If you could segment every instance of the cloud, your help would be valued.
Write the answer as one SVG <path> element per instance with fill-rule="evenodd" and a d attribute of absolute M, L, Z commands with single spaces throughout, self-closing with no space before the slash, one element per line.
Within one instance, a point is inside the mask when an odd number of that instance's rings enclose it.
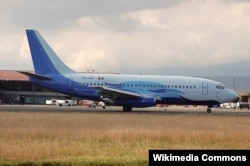
<path fill-rule="evenodd" d="M 85 71 L 91 68 L 97 71 L 120 72 L 136 71 L 140 72 L 144 69 L 148 69 L 161 68 L 165 66 L 207 66 L 217 64 L 224 64 L 249 59 L 250 48 L 247 43 L 250 43 L 250 3 L 245 1 L 222 1 L 207 0 L 169 1 L 165 2 L 157 1 L 153 3 L 150 1 L 128 1 L 124 2 L 112 1 L 115 5 L 101 3 L 100 7 L 96 6 L 96 2 L 89 1 L 73 4 L 65 0 L 60 3 L 58 13 L 53 14 L 53 9 L 58 5 L 54 2 L 48 7 L 40 2 L 46 11 L 34 11 L 38 6 L 31 10 L 34 16 L 30 13 L 31 6 L 22 5 L 27 11 L 20 17 L 24 19 L 24 25 L 20 21 L 16 23 L 19 27 L 25 27 L 25 24 L 37 28 L 59 56 L 67 65 L 78 71 Z M 6 60 L 12 55 L 21 62 L 24 61 L 31 63 L 27 41 L 24 32 L 20 33 L 20 30 L 13 29 L 11 32 L 2 31 L 4 39 L 0 39 L 0 53 L 4 56 Z M 6 23 L 14 22 L 9 19 L 0 17 Z M 22 62 L 20 68 L 32 67 L 32 65 L 24 66 Z M 11 14 L 10 18 L 14 18 L 15 14 Z M 33 20 L 32 24 L 29 20 Z M 2 68 L 7 67 L 3 65 Z"/>
<path fill-rule="evenodd" d="M 24 33 L 10 34 L 0 33 L 1 38 L 0 39 L 0 55 L 1 59 L 0 64 L 0 69 L 5 70 L 11 70 L 9 69 L 15 70 L 26 68 L 32 69 L 32 65 L 30 59 L 31 58 L 26 55 L 30 55 L 26 53 L 28 51 L 25 51 L 25 56 L 24 57 L 23 50 L 23 49 L 28 50 L 26 42 L 24 47 L 23 43 L 24 45 Z"/>
<path fill-rule="evenodd" d="M 74 31 L 75 35 L 67 32 L 69 36 L 75 36 L 77 41 L 82 41 L 78 51 L 74 56 L 80 58 L 87 57 L 87 63 L 92 63 L 85 66 L 91 66 L 102 71 L 117 71 L 129 69 L 138 70 L 145 68 L 154 68 L 166 66 L 199 66 L 230 63 L 236 61 L 248 58 L 249 49 L 247 45 L 249 42 L 249 29 L 250 25 L 247 20 L 249 19 L 250 4 L 243 2 L 238 3 L 234 2 L 214 1 L 185 1 L 170 8 L 140 10 L 135 12 L 129 12 L 115 18 L 129 20 L 128 23 L 133 24 L 133 28 L 128 31 L 120 31 L 113 29 L 109 29 L 110 25 L 107 21 L 107 17 L 85 17 L 78 20 L 77 31 Z M 79 70 L 85 70 L 79 61 L 70 63 Z"/>

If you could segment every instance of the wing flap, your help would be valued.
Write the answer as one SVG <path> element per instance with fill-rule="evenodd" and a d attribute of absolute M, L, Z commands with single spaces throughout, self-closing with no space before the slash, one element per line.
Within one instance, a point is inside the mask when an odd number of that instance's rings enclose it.
<path fill-rule="evenodd" d="M 123 97 L 138 98 L 143 98 L 143 96 L 141 94 L 133 92 L 123 90 L 111 88 L 109 87 L 102 87 L 101 89 L 101 93 L 108 94 L 110 95 L 109 98 Z"/>

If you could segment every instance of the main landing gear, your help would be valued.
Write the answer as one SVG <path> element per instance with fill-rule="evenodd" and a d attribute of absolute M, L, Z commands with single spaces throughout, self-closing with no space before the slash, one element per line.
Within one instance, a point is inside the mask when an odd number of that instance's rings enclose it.
<path fill-rule="evenodd" d="M 123 111 L 126 112 L 131 112 L 132 111 L 132 107 L 128 106 L 123 106 Z"/>

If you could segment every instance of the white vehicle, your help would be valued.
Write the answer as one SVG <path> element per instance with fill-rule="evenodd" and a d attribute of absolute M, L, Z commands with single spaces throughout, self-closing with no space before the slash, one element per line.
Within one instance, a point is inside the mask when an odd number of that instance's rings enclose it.
<path fill-rule="evenodd" d="M 53 105 L 52 100 L 46 100 L 45 103 L 47 105 Z"/>
<path fill-rule="evenodd" d="M 221 106 L 219 107 L 229 109 L 231 108 L 231 103 L 224 103 L 219 105 Z"/>
<path fill-rule="evenodd" d="M 80 100 L 79 103 L 79 105 L 84 106 L 91 107 L 95 108 L 96 106 L 96 102 L 91 100 Z"/>
<path fill-rule="evenodd" d="M 63 106 L 72 106 L 77 105 L 77 101 L 76 100 L 72 100 L 68 99 L 66 100 L 52 99 L 51 102 L 52 105 Z M 46 101 L 46 103 L 51 103 L 47 101 Z"/>
<path fill-rule="evenodd" d="M 106 107 L 105 103 L 101 101 L 102 102 L 98 102 L 90 100 L 81 100 L 80 102 L 79 100 L 79 105 L 84 106 L 95 108 L 97 106 L 99 106 L 103 108 L 104 110 Z"/>
<path fill-rule="evenodd" d="M 220 104 L 221 109 L 222 108 L 231 109 L 235 109 L 239 108 L 239 103 L 222 103 L 224 104 Z"/>

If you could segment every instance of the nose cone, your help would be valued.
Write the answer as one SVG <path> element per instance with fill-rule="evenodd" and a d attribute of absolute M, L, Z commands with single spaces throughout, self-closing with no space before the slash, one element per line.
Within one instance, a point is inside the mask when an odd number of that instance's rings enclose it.
<path fill-rule="evenodd" d="M 237 93 L 229 89 L 223 89 L 225 90 L 221 93 L 220 94 L 219 100 L 220 98 L 219 102 L 221 103 L 225 103 L 235 101 L 238 99 L 239 99 L 239 97 Z"/>
<path fill-rule="evenodd" d="M 233 101 L 239 99 L 239 97 L 237 93 L 233 91 L 228 89 L 228 100 Z"/>

